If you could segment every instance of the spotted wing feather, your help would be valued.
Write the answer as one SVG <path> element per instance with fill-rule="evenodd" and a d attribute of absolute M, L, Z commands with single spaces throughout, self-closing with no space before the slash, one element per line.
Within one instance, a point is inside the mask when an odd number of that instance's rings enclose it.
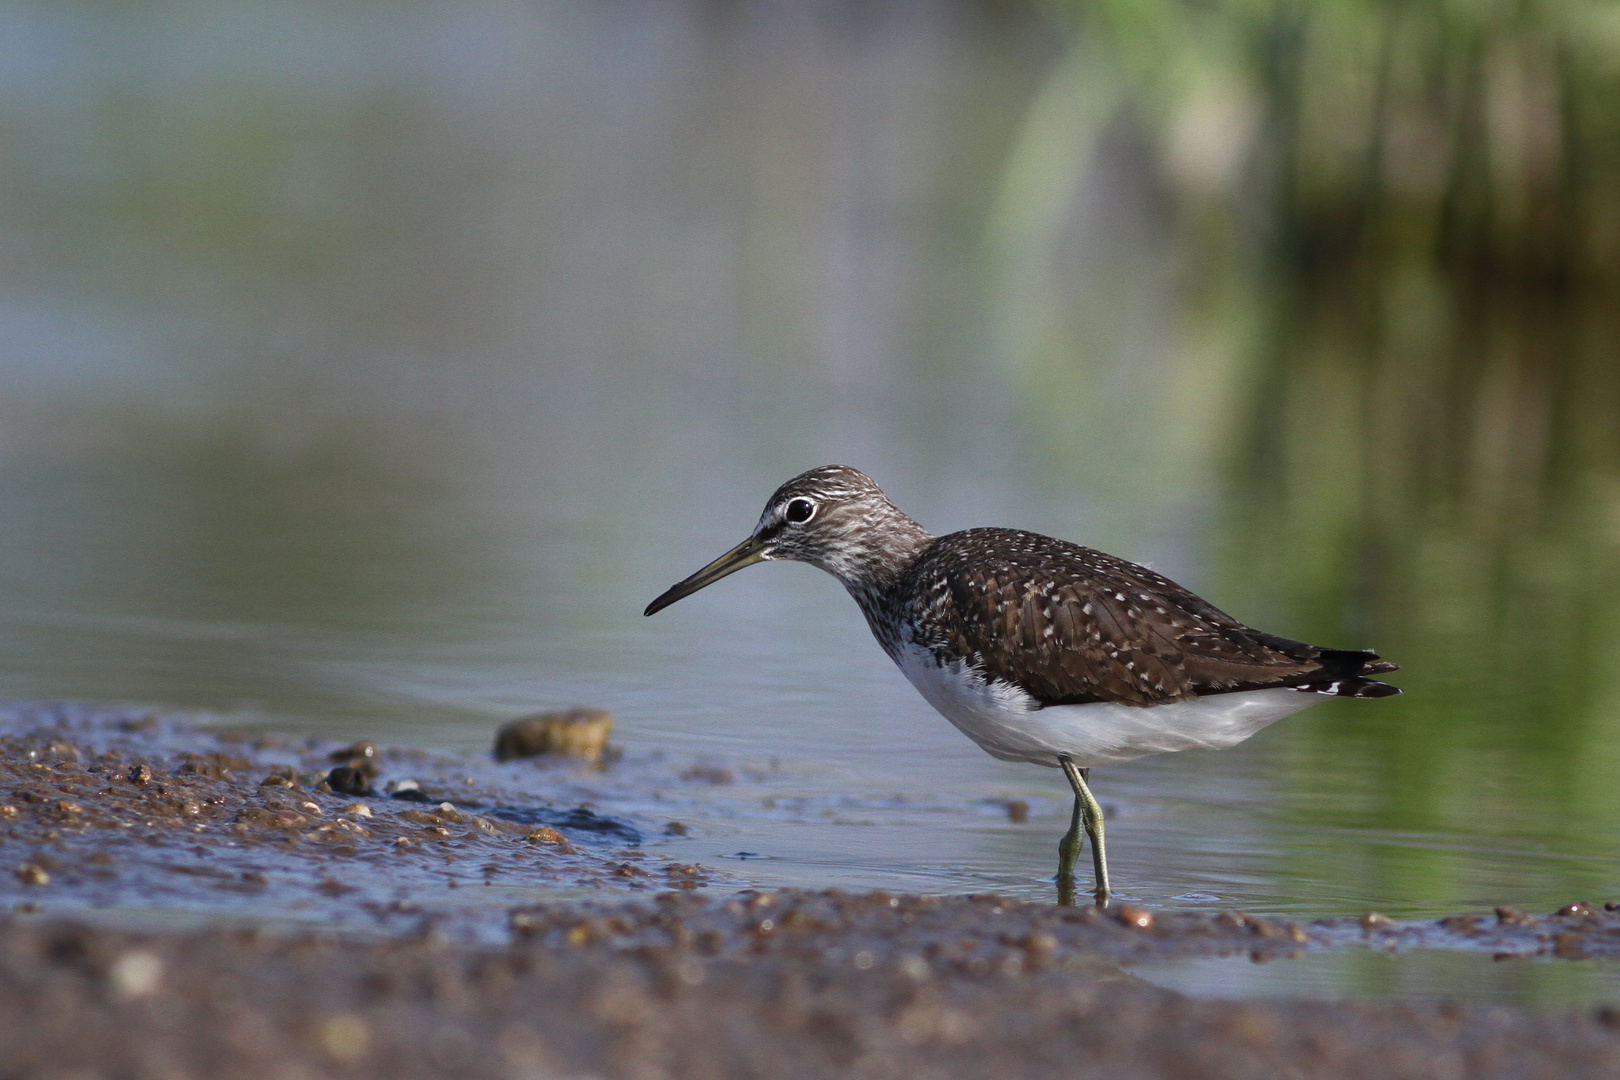
<path fill-rule="evenodd" d="M 903 592 L 915 598 L 909 621 L 932 637 L 921 642 L 941 656 L 965 656 L 989 677 L 1017 684 L 1044 705 L 1112 701 L 1144 706 L 1210 694 L 1279 687 L 1308 688 L 1341 695 L 1378 696 L 1399 691 L 1364 676 L 1397 669 L 1371 653 L 1326 649 L 1268 635 L 1249 628 L 1165 577 L 1133 563 L 1049 537 L 1003 529 L 975 529 L 936 539 L 906 574 L 915 583 Z"/>

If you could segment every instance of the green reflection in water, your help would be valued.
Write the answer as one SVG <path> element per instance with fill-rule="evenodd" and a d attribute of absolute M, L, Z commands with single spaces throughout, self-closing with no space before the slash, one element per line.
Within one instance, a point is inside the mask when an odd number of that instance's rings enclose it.
<path fill-rule="evenodd" d="M 1612 455 L 1592 433 L 1612 428 L 1616 415 L 1613 371 L 1593 362 L 1617 340 L 1612 315 L 1576 298 L 1530 314 L 1511 302 L 1483 309 L 1418 354 L 1347 328 L 1330 303 L 1314 300 L 1277 343 L 1288 359 L 1269 370 L 1234 477 L 1226 575 L 1243 603 L 1315 636 L 1375 646 L 1404 665 L 1406 697 L 1381 709 L 1340 710 L 1333 726 L 1308 725 L 1295 742 L 1287 779 L 1300 813 L 1332 823 L 1433 836 L 1442 842 L 1374 852 L 1366 872 L 1402 883 L 1393 893 L 1420 901 L 1479 894 L 1467 879 L 1486 852 L 1447 850 L 1444 840 L 1523 856 L 1523 880 L 1539 895 L 1555 884 L 1569 895 L 1606 895 L 1615 889 L 1614 842 L 1620 831 L 1620 792 L 1611 781 L 1620 758 L 1620 718 L 1611 671 L 1620 640 L 1620 545 L 1616 530 Z M 1424 395 L 1410 385 L 1444 375 L 1445 391 Z"/>

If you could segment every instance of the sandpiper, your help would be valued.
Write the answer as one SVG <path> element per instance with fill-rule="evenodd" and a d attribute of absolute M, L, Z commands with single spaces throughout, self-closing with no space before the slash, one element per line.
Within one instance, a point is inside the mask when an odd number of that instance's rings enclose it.
<path fill-rule="evenodd" d="M 808 470 L 775 491 L 748 539 L 651 601 L 646 616 L 746 566 L 766 559 L 803 561 L 833 574 L 854 598 L 879 644 L 926 700 L 989 755 L 1062 769 L 1075 795 L 1070 828 L 1059 843 L 1059 901 L 1072 904 L 1082 828 L 1092 841 L 1096 903 L 1105 906 L 1110 895 L 1102 811 L 1088 785 L 1090 769 L 1164 752 L 1229 747 L 1326 697 L 1385 697 L 1401 691 L 1368 676 L 1399 670 L 1370 651 L 1330 650 L 1250 629 L 1184 588 L 1145 567 L 1059 539 L 1011 529 L 977 528 L 935 537 L 893 505 L 872 479 L 856 469 L 835 465 Z"/>

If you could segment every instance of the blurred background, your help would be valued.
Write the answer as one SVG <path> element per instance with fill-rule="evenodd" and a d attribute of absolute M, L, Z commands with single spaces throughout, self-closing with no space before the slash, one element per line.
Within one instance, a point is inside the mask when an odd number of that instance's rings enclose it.
<path fill-rule="evenodd" d="M 0 2 L 0 696 L 145 702 L 300 730 L 481 753 L 498 720 L 576 702 L 612 709 L 637 780 L 599 784 L 631 812 L 696 820 L 687 860 L 752 849 L 757 880 L 1045 895 L 1068 797 L 1056 773 L 992 761 L 931 712 L 883 657 L 837 583 L 802 565 L 757 567 L 647 620 L 645 602 L 744 536 L 777 483 L 827 461 L 858 465 L 935 532 L 991 523 L 1045 531 L 1151 564 L 1246 621 L 1291 637 L 1378 651 L 1402 664 L 1400 700 L 1325 703 L 1222 755 L 1186 754 L 1098 772 L 1121 893 L 1153 904 L 1409 914 L 1507 902 L 1536 907 L 1620 892 L 1620 7 L 1591 0 L 1511 4 L 1142 0 L 199 2 Z M 690 792 L 646 762 L 714 766 Z"/>

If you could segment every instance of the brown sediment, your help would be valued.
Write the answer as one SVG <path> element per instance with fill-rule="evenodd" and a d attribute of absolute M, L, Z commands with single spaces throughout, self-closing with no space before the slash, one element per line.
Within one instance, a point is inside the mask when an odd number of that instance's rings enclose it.
<path fill-rule="evenodd" d="M 500 885 L 511 890 L 699 888 L 708 874 L 612 843 L 576 844 L 552 826 L 510 819 L 536 803 L 533 794 L 498 791 L 447 775 L 424 754 L 381 755 L 370 747 L 331 751 L 318 743 L 194 730 L 154 737 L 156 722 L 112 713 L 0 734 L 0 877 L 0 900 L 51 910 L 156 908 L 328 921 L 388 922 L 405 911 L 491 923 L 504 926 L 505 910 L 489 897 L 446 892 L 464 885 Z M 381 797 L 368 786 L 383 764 L 419 777 L 408 790 L 411 800 Z M 614 824 L 577 808 L 587 824 Z"/>
<path fill-rule="evenodd" d="M 682 902 L 519 937 L 504 948 L 455 944 L 433 933 L 365 942 L 304 933 L 284 936 L 252 931 L 137 933 L 81 925 L 0 923 L 0 1076 L 259 1076 L 413 1077 L 796 1078 L 1247 1077 L 1397 1078 L 1615 1075 L 1620 1069 L 1620 1017 L 1600 1009 L 1549 1014 L 1443 1004 L 1390 1006 L 1200 1002 L 1137 982 L 1108 963 L 1013 925 L 1009 936 L 987 901 L 938 901 L 930 912 L 954 928 L 937 955 L 884 945 L 883 911 L 896 929 L 909 911 L 861 897 L 852 930 L 839 897 L 785 897 L 766 905 L 742 904 L 756 928 L 745 936 L 679 931 L 684 919 L 717 905 Z M 775 935 L 757 928 L 771 910 L 807 904 L 828 926 L 796 930 L 803 948 L 754 948 Z M 624 949 L 616 917 L 635 935 L 657 922 L 667 936 Z"/>
<path fill-rule="evenodd" d="M 185 739 L 149 739 L 138 718 L 109 714 L 52 721 L 0 736 L 0 989 L 0 1076 L 242 1076 L 675 1077 L 1504 1077 L 1620 1074 L 1620 1014 L 1600 1009 L 1537 1013 L 1494 1006 L 1200 1002 L 1131 977 L 1133 962 L 1239 953 L 1260 960 L 1352 946 L 1401 950 L 1439 946 L 1561 958 L 1620 957 L 1620 910 L 1581 902 L 1539 917 L 1507 909 L 1423 923 L 1368 917 L 1307 923 L 1228 912 L 1068 909 L 991 897 L 927 897 L 790 890 L 710 896 L 694 891 L 712 872 L 493 815 L 504 794 L 440 770 L 421 754 L 194 732 Z M 412 774 L 425 803 L 334 793 L 328 778 L 336 765 L 346 783 Z M 128 928 L 131 909 L 189 910 L 187 929 Z M 486 886 L 506 881 L 573 898 L 537 904 Z M 252 929 L 221 928 L 217 914 L 257 913 Z"/>

